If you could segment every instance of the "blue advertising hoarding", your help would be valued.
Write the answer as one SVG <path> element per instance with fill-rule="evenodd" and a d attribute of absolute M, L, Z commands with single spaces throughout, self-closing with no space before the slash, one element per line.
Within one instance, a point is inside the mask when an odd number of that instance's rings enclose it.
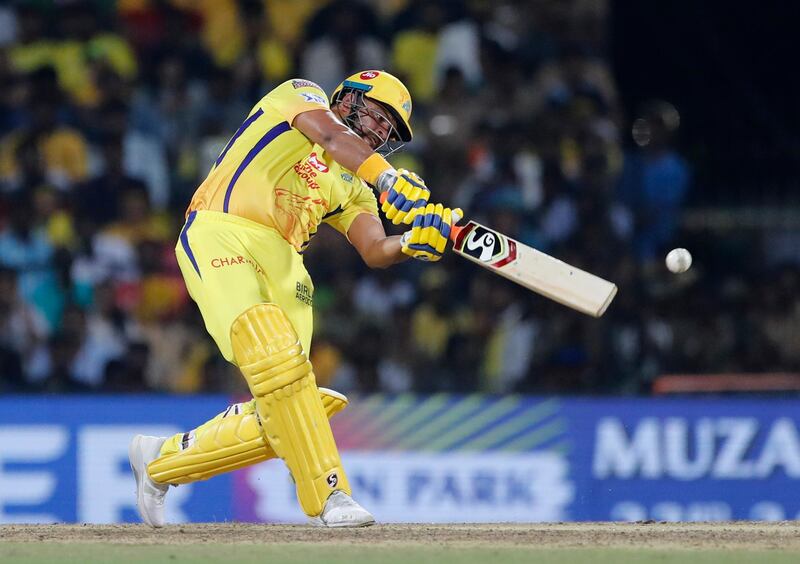
<path fill-rule="evenodd" d="M 800 401 L 768 399 L 584 399 L 576 399 L 563 402 L 563 414 L 569 421 L 572 446 L 570 457 L 571 475 L 580 496 L 572 503 L 571 518 L 578 520 L 723 520 L 736 519 L 775 520 L 800 518 L 800 434 Z"/>
<path fill-rule="evenodd" d="M 331 422 L 356 496 L 381 521 L 444 522 L 489 521 L 799 519 L 797 487 L 800 479 L 800 400 L 751 399 L 602 399 L 519 397 L 377 395 L 357 398 Z M 231 399 L 220 396 L 37 396 L 0 398 L 0 522 L 135 522 L 133 483 L 127 463 L 127 445 L 133 433 L 164 435 L 188 430 L 224 409 Z M 167 506 L 169 522 L 250 521 L 302 521 L 287 472 L 280 461 L 271 461 L 207 481 L 170 489 Z"/>
<path fill-rule="evenodd" d="M 0 398 L 0 522 L 81 522 L 102 523 L 139 522 L 135 507 L 135 489 L 127 458 L 128 445 L 132 436 L 139 433 L 163 436 L 191 428 L 222 409 L 229 399 L 224 396 L 200 396 L 182 399 L 162 396 L 31 396 Z M 231 515 L 231 476 L 222 476 L 215 480 L 172 489 L 168 509 L 169 521 L 222 521 Z"/>

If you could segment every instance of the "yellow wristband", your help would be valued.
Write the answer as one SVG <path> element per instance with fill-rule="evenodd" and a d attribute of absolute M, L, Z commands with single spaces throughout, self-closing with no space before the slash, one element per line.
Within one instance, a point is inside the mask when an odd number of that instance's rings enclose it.
<path fill-rule="evenodd" d="M 373 153 L 359 166 L 356 172 L 357 176 L 374 186 L 377 184 L 378 177 L 385 171 L 393 168 L 384 157 L 377 153 Z"/>

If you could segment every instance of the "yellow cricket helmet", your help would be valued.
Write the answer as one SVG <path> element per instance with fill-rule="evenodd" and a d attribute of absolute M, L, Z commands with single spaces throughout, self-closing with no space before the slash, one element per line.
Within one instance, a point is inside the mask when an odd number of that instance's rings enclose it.
<path fill-rule="evenodd" d="M 366 70 L 349 76 L 336 88 L 331 97 L 331 104 L 336 103 L 345 90 L 353 90 L 362 92 L 365 96 L 384 105 L 392 114 L 397 123 L 398 133 L 402 141 L 409 142 L 413 136 L 410 124 L 410 117 L 412 109 L 412 103 L 409 91 L 400 80 L 388 72 L 381 70 Z"/>

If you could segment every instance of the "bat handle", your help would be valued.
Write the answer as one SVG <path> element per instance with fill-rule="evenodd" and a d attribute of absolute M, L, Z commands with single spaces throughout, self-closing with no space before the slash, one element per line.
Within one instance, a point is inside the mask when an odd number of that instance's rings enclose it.
<path fill-rule="evenodd" d="M 452 225 L 449 237 L 454 244 L 457 241 L 459 233 L 465 228 L 461 226 Z M 457 222 L 462 218 L 460 214 L 454 211 L 452 217 L 453 225 Z"/>
<path fill-rule="evenodd" d="M 454 225 L 451 228 L 450 237 L 451 241 L 456 242 L 457 238 L 463 227 Z M 388 196 L 388 191 L 380 193 L 379 198 L 380 203 L 383 204 Z M 459 213 L 453 213 L 453 223 L 458 222 L 462 217 Z"/>

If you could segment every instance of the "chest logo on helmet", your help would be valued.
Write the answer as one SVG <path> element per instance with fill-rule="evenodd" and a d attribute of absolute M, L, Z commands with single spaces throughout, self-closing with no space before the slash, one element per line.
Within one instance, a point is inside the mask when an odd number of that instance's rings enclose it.
<path fill-rule="evenodd" d="M 363 80 L 370 80 L 375 78 L 381 74 L 377 71 L 364 71 L 358 76 Z"/>

